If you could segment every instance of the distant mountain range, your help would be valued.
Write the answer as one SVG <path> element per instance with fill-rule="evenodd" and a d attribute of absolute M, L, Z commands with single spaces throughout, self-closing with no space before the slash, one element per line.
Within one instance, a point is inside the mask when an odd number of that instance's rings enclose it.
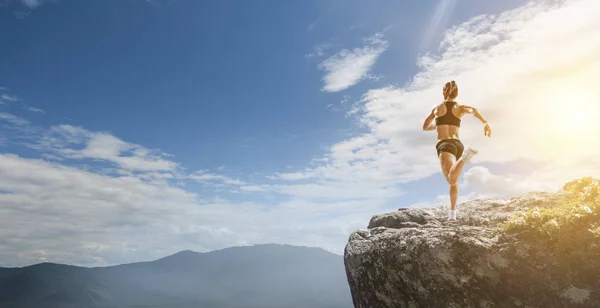
<path fill-rule="evenodd" d="M 286 245 L 266 244 L 243 247 L 236 247 L 205 253 L 185 251 L 154 261 L 106 267 L 89 268 L 50 263 L 44 263 L 18 268 L 0 268 L 0 307 L 5 308 L 199 308 L 346 308 L 353 307 L 344 267 L 343 257 L 318 248 L 301 247 Z"/>

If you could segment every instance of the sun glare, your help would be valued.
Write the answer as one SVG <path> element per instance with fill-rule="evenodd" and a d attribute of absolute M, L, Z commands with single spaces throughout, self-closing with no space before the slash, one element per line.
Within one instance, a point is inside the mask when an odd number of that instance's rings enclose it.
<path fill-rule="evenodd" d="M 563 100 L 563 109 L 559 116 L 561 121 L 557 123 L 561 123 L 563 132 L 576 134 L 579 133 L 583 134 L 592 133 L 600 123 L 595 123 L 594 119 L 598 117 L 599 112 L 598 108 L 599 102 L 595 100 L 592 95 L 585 93 L 574 93 Z"/>
<path fill-rule="evenodd" d="M 541 108 L 546 109 L 543 113 L 549 116 L 547 124 L 552 126 L 551 132 L 557 134 L 577 139 L 581 137 L 595 139 L 600 128 L 600 101 L 598 95 L 594 95 L 589 89 L 582 89 L 562 87 L 555 91 L 549 90 L 544 93 L 542 101 Z"/>
<path fill-rule="evenodd" d="M 552 84 L 546 84 L 544 88 L 537 91 L 537 99 L 533 104 L 534 108 L 532 121 L 537 127 L 536 131 L 537 139 L 531 145 L 539 150 L 540 154 L 548 158 L 569 159 L 577 159 L 600 151 L 600 146 L 596 143 L 600 130 L 600 96 L 598 91 L 594 91 L 592 87 L 588 87 L 581 83 L 573 82 L 566 82 L 562 80 Z"/>

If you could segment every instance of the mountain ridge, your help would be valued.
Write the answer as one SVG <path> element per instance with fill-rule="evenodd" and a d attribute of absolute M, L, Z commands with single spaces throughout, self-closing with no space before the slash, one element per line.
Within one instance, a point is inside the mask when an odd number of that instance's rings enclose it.
<path fill-rule="evenodd" d="M 117 307 L 154 307 L 175 308 L 200 307 L 214 308 L 225 307 L 306 307 L 341 308 L 351 306 L 350 294 L 343 266 L 343 257 L 318 248 L 273 244 L 232 247 L 204 253 L 185 250 L 155 260 L 101 267 L 81 267 L 65 264 L 45 262 L 23 267 L 11 268 L 0 268 L 0 307 L 25 308 L 40 306 L 61 308 L 82 307 L 94 308 Z"/>
<path fill-rule="evenodd" d="M 185 249 L 153 260 L 128 262 L 101 266 L 89 266 L 75 265 L 66 263 L 47 261 L 20 266 L 0 266 L 0 270 L 7 269 L 17 269 L 30 267 L 44 265 L 60 265 L 81 268 L 89 268 L 87 269 L 113 267 L 133 264 L 155 262 L 164 259 L 186 254 L 208 254 L 237 249 L 243 249 L 255 247 L 287 247 L 302 248 L 320 250 L 327 253 L 343 257 L 343 255 L 326 250 L 320 247 L 297 245 L 270 243 L 265 243 L 261 244 L 258 244 L 226 247 L 205 252 L 199 252 L 188 249 Z"/>

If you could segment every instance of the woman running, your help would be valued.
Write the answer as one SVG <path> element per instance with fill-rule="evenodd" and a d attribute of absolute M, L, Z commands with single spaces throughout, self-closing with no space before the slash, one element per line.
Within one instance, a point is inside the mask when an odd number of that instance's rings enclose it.
<path fill-rule="evenodd" d="M 458 95 L 458 88 L 454 80 L 446 83 L 443 89 L 444 102 L 434 107 L 429 115 L 426 119 L 423 125 L 423 130 L 429 131 L 433 130 L 437 130 L 437 140 L 436 148 L 442 171 L 450 187 L 450 198 L 451 204 L 448 219 L 456 220 L 456 204 L 459 192 L 458 180 L 465 164 L 469 163 L 471 159 L 478 151 L 474 149 L 470 148 L 465 149 L 459 138 L 459 130 L 462 117 L 466 114 L 472 114 L 484 124 L 484 135 L 491 138 L 491 129 L 484 117 L 480 114 L 476 108 L 470 106 L 458 104 L 455 100 Z M 435 118 L 435 124 L 432 122 Z"/>

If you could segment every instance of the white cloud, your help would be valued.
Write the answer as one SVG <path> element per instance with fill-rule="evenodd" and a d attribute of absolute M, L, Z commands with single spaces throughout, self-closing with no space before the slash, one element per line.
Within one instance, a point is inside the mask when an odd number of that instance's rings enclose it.
<path fill-rule="evenodd" d="M 559 162 L 555 164 L 543 166 L 529 173 L 525 173 L 498 175 L 491 173 L 487 168 L 480 166 L 476 166 L 468 170 L 464 175 L 464 179 L 463 188 L 468 188 L 476 191 L 484 195 L 494 197 L 513 197 L 527 192 L 538 191 L 545 191 L 549 192 L 558 190 L 568 181 L 589 176 L 597 176 L 600 172 L 600 159 L 592 157 L 588 157 L 575 164 L 576 169 L 570 161 L 565 164 Z"/>
<path fill-rule="evenodd" d="M 483 136 L 483 126 L 472 116 L 464 117 L 461 131 L 461 139 L 466 146 L 473 146 L 480 152 L 473 160 L 475 165 L 486 162 L 503 163 L 520 159 L 540 161 L 547 166 L 546 176 L 535 180 L 541 188 L 548 184 L 552 187 L 571 179 L 573 174 L 584 174 L 590 167 L 585 161 L 600 154 L 600 144 L 593 142 L 600 133 L 600 98 L 594 80 L 600 80 L 600 21 L 591 12 L 600 13 L 600 2 L 593 0 L 570 0 L 564 1 L 537 1 L 496 16 L 479 16 L 447 31 L 438 56 L 428 55 L 419 60 L 420 71 L 406 86 L 371 89 L 364 94 L 356 113 L 367 132 L 331 146 L 324 157 L 325 162 L 315 167 L 293 172 L 277 174 L 277 178 L 285 180 L 328 180 L 388 187 L 438 174 L 440 169 L 435 150 L 436 133 L 421 131 L 421 125 L 432 106 L 442 100 L 441 91 L 445 81 L 456 80 L 460 88 L 459 102 L 476 106 L 491 123 L 493 131 L 491 140 Z"/>
<path fill-rule="evenodd" d="M 306 55 L 305 54 L 305 58 L 309 59 L 317 57 L 321 57 L 325 55 L 325 51 L 330 48 L 333 47 L 333 44 L 329 43 L 324 43 L 318 45 L 313 48 L 313 52 Z"/>
<path fill-rule="evenodd" d="M 64 161 L 65 159 L 65 158 L 52 154 L 44 153 L 40 156 L 48 160 L 60 161 Z"/>
<path fill-rule="evenodd" d="M 185 176 L 178 164 L 165 158 L 173 156 L 124 141 L 108 133 L 90 131 L 80 127 L 61 125 L 45 129 L 34 126 L 27 121 L 10 114 L 0 113 L 0 120 L 21 127 L 32 147 L 46 160 L 29 159 L 12 154 L 0 154 L 0 230 L 4 237 L 0 241 L 0 266 L 20 266 L 44 261 L 89 266 L 98 266 L 154 259 L 185 249 L 205 251 L 234 246 L 261 243 L 276 243 L 322 247 L 333 252 L 341 254 L 349 232 L 364 226 L 375 208 L 382 202 L 378 191 L 366 189 L 376 200 L 322 201 L 296 197 L 305 188 L 268 185 L 257 185 L 224 175 L 202 171 Z M 230 202 L 211 191 L 205 196 L 185 190 L 185 180 L 194 180 L 209 188 L 223 189 L 224 193 L 243 192 L 257 192 L 273 201 L 276 194 L 288 193 L 288 201 L 268 206 L 251 202 Z M 100 163 L 86 165 L 91 159 Z M 319 199 L 319 194 L 312 193 L 313 199 Z M 344 188 L 338 185 L 337 190 L 344 193 Z M 105 167 L 107 162 L 116 166 Z M 226 168 L 216 168 L 222 173 Z"/>
<path fill-rule="evenodd" d="M 233 179 L 226 176 L 217 174 L 209 173 L 205 170 L 200 170 L 186 177 L 201 183 L 211 183 L 217 182 L 228 185 L 234 185 L 239 186 L 246 185 L 245 182 L 238 179 Z"/>
<path fill-rule="evenodd" d="M 391 185 L 387 186 L 380 183 L 355 182 L 336 180 L 338 181 L 318 181 L 313 183 L 301 184 L 275 185 L 273 187 L 277 192 L 286 195 L 292 196 L 293 198 L 316 201 L 321 200 L 328 200 L 332 201 L 339 200 L 372 200 L 377 199 L 386 200 L 400 196 L 403 193 L 396 187 Z"/>
<path fill-rule="evenodd" d="M 440 206 L 444 206 L 449 207 L 450 205 L 450 197 L 449 194 L 437 195 L 434 201 L 430 201 L 418 202 L 410 205 L 407 207 L 418 208 L 432 208 Z M 491 197 L 485 194 L 475 193 L 471 193 L 467 195 L 459 195 L 457 199 L 457 208 L 460 208 L 460 205 L 463 203 L 479 199 L 487 198 Z"/>
<path fill-rule="evenodd" d="M 30 122 L 26 120 L 16 116 L 12 114 L 0 112 L 0 121 L 5 121 L 13 125 L 20 126 L 28 125 L 29 123 Z"/>
<path fill-rule="evenodd" d="M 153 151 L 136 144 L 126 142 L 107 133 L 91 132 L 85 129 L 68 125 L 61 125 L 52 128 L 44 137 L 39 144 L 41 148 L 52 151 L 56 154 L 71 159 L 92 159 L 108 161 L 116 164 L 122 168 L 135 171 L 175 171 L 178 165 L 173 161 L 163 158 L 161 152 L 157 151 Z M 85 148 L 72 148 L 73 145 L 85 145 Z"/>
<path fill-rule="evenodd" d="M 39 108 L 34 107 L 30 106 L 26 106 L 25 108 L 30 111 L 32 112 L 39 113 L 46 113 L 45 111 Z"/>
<path fill-rule="evenodd" d="M 36 8 L 42 4 L 42 1 L 40 0 L 21 0 L 22 3 L 29 8 L 32 9 Z"/>
<path fill-rule="evenodd" d="M 352 50 L 344 49 L 320 63 L 318 67 L 326 73 L 323 79 L 325 84 L 322 90 L 330 92 L 336 92 L 344 90 L 356 84 L 366 77 L 379 56 L 388 48 L 388 42 L 383 39 L 383 34 L 377 32 L 377 34 L 365 40 L 366 45 L 361 48 L 356 48 Z"/>
<path fill-rule="evenodd" d="M 241 185 L 240 190 L 248 192 L 262 192 L 267 191 L 267 188 L 266 188 L 262 186 L 254 185 L 245 185 L 247 186 L 242 186 Z"/>
<path fill-rule="evenodd" d="M 325 163 L 315 168 L 310 168 L 303 171 L 277 174 L 278 179 L 293 181 L 297 180 L 316 179 L 331 181 L 340 181 L 344 183 L 360 183 L 368 186 L 373 185 L 387 186 L 392 184 L 409 182 L 421 178 L 425 169 L 430 165 L 437 166 L 435 153 L 432 160 L 423 159 L 422 153 L 408 151 L 397 148 L 387 140 L 376 137 L 372 134 L 365 134 L 336 144 L 331 147 L 324 160 Z"/>
<path fill-rule="evenodd" d="M 557 189 L 547 189 L 550 187 L 543 187 L 546 189 L 540 189 L 536 183 L 515 180 L 509 176 L 493 175 L 487 168 L 480 166 L 475 166 L 467 171 L 464 175 L 464 181 L 463 188 L 469 188 L 477 191 L 483 194 L 495 197 L 511 197 L 532 191 L 547 190 L 551 190 L 555 191 Z"/>
<path fill-rule="evenodd" d="M 342 253 L 347 233 L 367 223 L 376 203 L 355 201 L 319 203 L 293 199 L 270 208 L 250 202 L 233 203 L 217 198 L 213 201 L 200 201 L 200 196 L 164 183 L 150 183 L 132 175 L 112 176 L 99 174 L 77 168 L 35 159 L 25 159 L 16 155 L 0 154 L 0 206 L 0 226 L 3 236 L 0 240 L 0 266 L 19 266 L 45 261 L 94 266 L 155 259 L 184 249 L 204 251 L 232 246 L 271 242 L 323 247 L 337 253 Z"/>
<path fill-rule="evenodd" d="M 195 195 L 172 187 L 147 184 L 137 178 L 128 176 L 113 178 L 39 160 L 24 159 L 14 155 L 0 155 L 0 191 L 9 192 L 0 194 L 0 201 L 3 205 L 0 217 L 4 238 L 9 240 L 1 252 L 3 262 L 28 263 L 34 261 L 26 258 L 29 254 L 44 248 L 54 260 L 81 262 L 78 258 L 82 255 L 94 255 L 94 252 L 86 251 L 86 246 L 98 242 L 106 245 L 117 251 L 122 249 L 123 233 L 138 230 L 132 237 L 144 237 L 145 231 L 177 223 L 176 212 L 192 211 Z M 153 247 L 147 247 L 151 252 Z"/>
<path fill-rule="evenodd" d="M 354 30 L 362 28 L 366 26 L 366 23 L 363 22 L 361 23 L 349 26 L 346 30 L 347 31 L 354 31 Z"/>
<path fill-rule="evenodd" d="M 7 95 L 8 94 L 4 94 L 0 96 L 3 100 L 8 101 L 17 101 L 20 99 L 15 96 Z"/>

